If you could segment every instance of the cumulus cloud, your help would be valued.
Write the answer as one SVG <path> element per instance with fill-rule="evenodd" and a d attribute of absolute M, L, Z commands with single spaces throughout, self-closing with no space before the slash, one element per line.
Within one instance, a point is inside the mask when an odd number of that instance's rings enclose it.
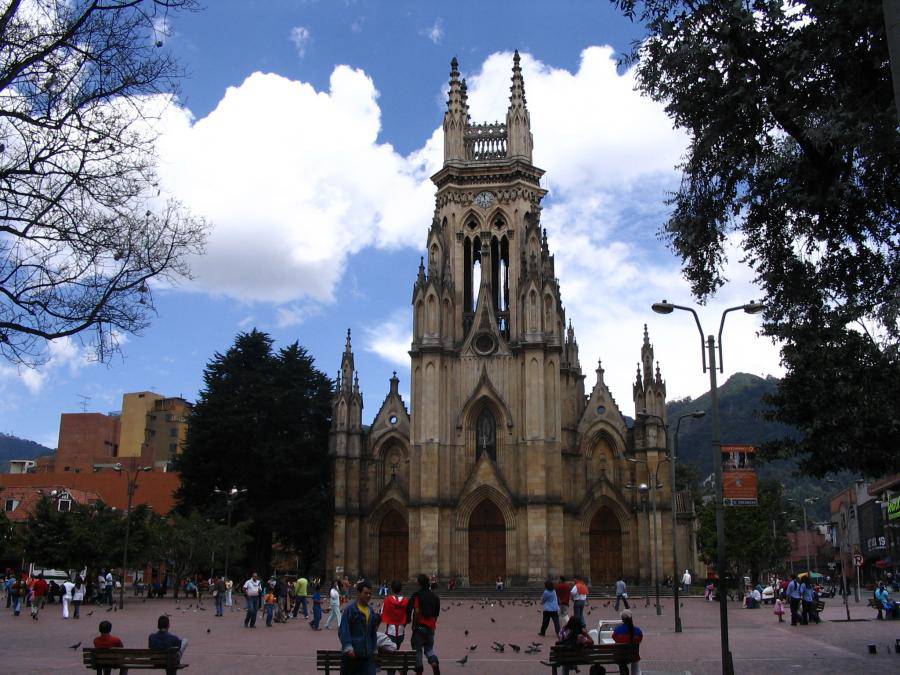
<path fill-rule="evenodd" d="M 294 46 L 299 57 L 305 57 L 306 49 L 311 39 L 311 33 L 309 29 L 301 25 L 299 25 L 292 28 L 290 34 L 290 39 Z"/>
<path fill-rule="evenodd" d="M 48 360 L 39 366 L 34 368 L 0 365 L 0 381 L 7 383 L 19 382 L 33 395 L 39 394 L 54 377 L 60 375 L 75 376 L 85 366 L 91 363 L 91 352 L 79 345 L 77 341 L 67 337 L 49 341 L 48 346 Z M 117 335 L 118 342 L 124 342 L 124 336 Z"/>
<path fill-rule="evenodd" d="M 410 362 L 409 351 L 412 338 L 412 331 L 410 313 L 408 309 L 394 311 L 387 320 L 380 324 L 364 328 L 365 349 L 391 363 L 407 368 Z"/>
<path fill-rule="evenodd" d="M 442 40 L 444 36 L 443 21 L 439 16 L 432 25 L 420 30 L 420 34 L 428 39 L 435 44 L 439 44 Z"/>
<path fill-rule="evenodd" d="M 283 326 L 302 321 L 311 307 L 331 302 L 349 256 L 369 247 L 422 247 L 433 208 L 434 187 L 428 178 L 442 163 L 442 132 L 437 114 L 434 133 L 405 158 L 378 138 L 381 123 L 376 84 L 361 70 L 337 65 L 326 91 L 276 75 L 256 73 L 226 92 L 216 109 L 203 119 L 194 119 L 188 110 L 173 106 L 165 115 L 165 130 L 160 144 L 161 176 L 167 189 L 214 223 L 206 255 L 194 263 L 195 289 L 280 306 L 275 319 Z M 677 187 L 676 166 L 686 148 L 686 137 L 673 129 L 661 106 L 636 93 L 633 70 L 619 72 L 611 47 L 591 47 L 583 51 L 577 71 L 553 68 L 523 53 L 522 61 L 535 145 L 535 163 L 547 171 L 544 185 L 550 190 L 542 216 L 553 249 L 568 315 L 575 321 L 585 371 L 591 373 L 599 356 L 621 405 L 630 397 L 630 384 L 639 353 L 643 322 L 647 322 L 673 396 L 694 393 L 703 389 L 696 331 L 689 317 L 657 317 L 648 306 L 663 297 L 689 305 L 690 295 L 676 259 L 655 236 L 667 217 L 666 192 Z M 468 72 L 470 109 L 474 121 L 503 120 L 508 103 L 511 53 L 494 54 Z M 778 372 L 777 350 L 755 338 L 756 320 L 732 315 L 727 329 L 726 362 L 730 371 Z M 411 318 L 406 308 L 367 333 L 370 351 L 392 363 L 407 365 Z M 720 308 L 760 295 L 740 259 L 740 241 L 733 241 L 728 272 L 733 281 L 703 313 L 707 331 L 717 330 Z"/>
<path fill-rule="evenodd" d="M 214 223 L 205 254 L 191 266 L 197 278 L 193 288 L 250 301 L 286 303 L 298 300 L 331 301 L 347 257 L 368 246 L 390 247 L 416 245 L 431 212 L 433 191 L 421 161 L 401 156 L 389 145 L 377 142 L 381 116 L 375 86 L 364 72 L 339 65 L 331 74 L 329 91 L 317 91 L 313 86 L 272 74 L 254 73 L 239 86 L 229 88 L 215 110 L 203 119 L 194 119 L 188 110 L 171 106 L 164 115 L 165 130 L 159 144 L 161 178 L 167 190 Z"/>

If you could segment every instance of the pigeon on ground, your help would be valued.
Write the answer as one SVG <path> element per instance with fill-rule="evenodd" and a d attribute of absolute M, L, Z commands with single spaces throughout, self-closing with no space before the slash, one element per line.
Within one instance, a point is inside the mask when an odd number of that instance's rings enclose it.
<path fill-rule="evenodd" d="M 526 654 L 533 654 L 538 653 L 542 650 L 540 648 L 535 646 L 531 646 L 523 652 Z"/>
<path fill-rule="evenodd" d="M 499 652 L 503 652 L 505 647 L 505 643 L 493 642 L 492 649 L 495 651 Z"/>
<path fill-rule="evenodd" d="M 509 643 L 509 645 L 513 650 L 515 653 L 519 653 L 519 652 L 521 649 L 521 647 L 515 644 L 511 643 Z"/>
<path fill-rule="evenodd" d="M 457 664 L 458 663 L 461 665 L 465 665 L 468 659 L 468 655 L 466 655 L 461 659 L 457 660 Z"/>
<path fill-rule="evenodd" d="M 113 609 L 113 607 L 108 607 L 106 611 L 107 613 L 112 611 Z"/>
<path fill-rule="evenodd" d="M 80 641 L 75 644 L 70 646 L 70 649 L 77 650 L 77 648 L 83 643 Z"/>
<path fill-rule="evenodd" d="M 478 645 L 476 644 L 474 645 L 472 645 L 468 648 L 470 652 L 474 652 L 477 649 Z"/>
<path fill-rule="evenodd" d="M 469 635 L 469 631 L 467 629 L 464 631 L 464 635 L 467 636 Z"/>
<path fill-rule="evenodd" d="M 206 632 L 207 634 L 211 633 L 211 629 L 209 628 L 207 628 Z"/>
<path fill-rule="evenodd" d="M 496 623 L 495 619 L 492 617 L 490 617 L 490 621 L 493 623 Z"/>
<path fill-rule="evenodd" d="M 92 610 L 86 614 L 88 615 L 86 616 L 91 616 L 94 612 L 94 610 Z"/>

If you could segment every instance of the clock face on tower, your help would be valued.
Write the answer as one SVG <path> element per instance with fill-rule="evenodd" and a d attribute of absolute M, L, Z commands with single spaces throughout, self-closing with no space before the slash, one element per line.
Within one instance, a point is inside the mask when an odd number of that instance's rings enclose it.
<path fill-rule="evenodd" d="M 483 191 L 476 195 L 474 199 L 475 204 L 480 207 L 484 209 L 488 208 L 493 204 L 495 199 L 493 194 L 487 191 Z"/>

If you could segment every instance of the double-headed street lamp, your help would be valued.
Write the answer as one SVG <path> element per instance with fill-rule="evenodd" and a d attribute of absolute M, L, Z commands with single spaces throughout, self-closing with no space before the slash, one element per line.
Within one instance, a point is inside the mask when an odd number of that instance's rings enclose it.
<path fill-rule="evenodd" d="M 670 314 L 676 309 L 690 312 L 693 316 L 701 337 L 701 353 L 704 372 L 710 372 L 710 392 L 713 423 L 713 449 L 716 486 L 715 509 L 716 514 L 717 558 L 716 566 L 719 584 L 720 621 L 721 637 L 722 667 L 724 675 L 733 675 L 734 671 L 733 661 L 728 642 L 728 625 L 725 584 L 724 579 L 725 575 L 726 559 L 720 425 L 719 420 L 716 373 L 717 366 L 716 362 L 717 348 L 716 338 L 712 335 L 705 336 L 696 311 L 692 308 L 663 301 L 652 305 L 653 311 L 660 314 Z M 748 314 L 758 314 L 764 310 L 764 304 L 753 301 L 745 304 L 725 309 L 722 314 L 718 334 L 718 369 L 723 373 L 721 341 L 725 318 L 729 312 L 741 310 Z"/>
<path fill-rule="evenodd" d="M 242 494 L 247 492 L 247 488 L 239 489 L 234 485 L 230 490 L 222 490 L 214 488 L 214 493 L 219 494 L 225 494 L 227 503 L 227 527 L 226 550 L 224 570 L 224 577 L 228 579 L 228 572 L 230 551 L 231 531 L 231 520 L 234 501 Z"/>
<path fill-rule="evenodd" d="M 680 615 L 679 587 L 678 580 L 679 569 L 677 551 L 677 508 L 675 490 L 675 464 L 678 453 L 678 438 L 681 422 L 687 418 L 703 418 L 706 413 L 702 410 L 696 410 L 691 412 L 680 415 L 677 420 L 674 435 L 669 435 L 669 427 L 660 416 L 643 411 L 636 414 L 638 418 L 646 419 L 653 418 L 657 419 L 663 424 L 666 434 L 667 455 L 670 471 L 671 512 L 672 517 L 673 583 L 674 617 L 676 634 L 682 632 L 682 625 Z M 659 614 L 659 601 L 657 596 L 657 606 Z"/>
<path fill-rule="evenodd" d="M 127 486 L 127 502 L 125 518 L 125 529 L 122 574 L 122 578 L 119 596 L 119 609 L 124 609 L 124 602 L 125 578 L 127 567 L 128 546 L 130 530 L 130 515 L 133 497 L 137 487 L 138 478 L 141 472 L 149 472 L 153 467 L 145 466 L 130 470 L 125 470 L 121 463 L 117 463 L 113 469 L 121 475 L 124 472 L 128 481 Z"/>

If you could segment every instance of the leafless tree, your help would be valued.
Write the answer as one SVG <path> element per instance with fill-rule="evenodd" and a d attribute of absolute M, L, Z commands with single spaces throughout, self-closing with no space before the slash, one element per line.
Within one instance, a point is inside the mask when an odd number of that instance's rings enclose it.
<path fill-rule="evenodd" d="M 7 0 L 0 16 L 0 359 L 31 366 L 46 360 L 48 341 L 74 335 L 103 362 L 118 348 L 117 336 L 144 330 L 155 310 L 149 281 L 173 282 L 189 275 L 188 258 L 203 249 L 207 225 L 175 201 L 162 199 L 157 182 L 154 119 L 175 94 L 181 71 L 164 43 L 172 13 L 196 9 L 195 0 Z"/>

